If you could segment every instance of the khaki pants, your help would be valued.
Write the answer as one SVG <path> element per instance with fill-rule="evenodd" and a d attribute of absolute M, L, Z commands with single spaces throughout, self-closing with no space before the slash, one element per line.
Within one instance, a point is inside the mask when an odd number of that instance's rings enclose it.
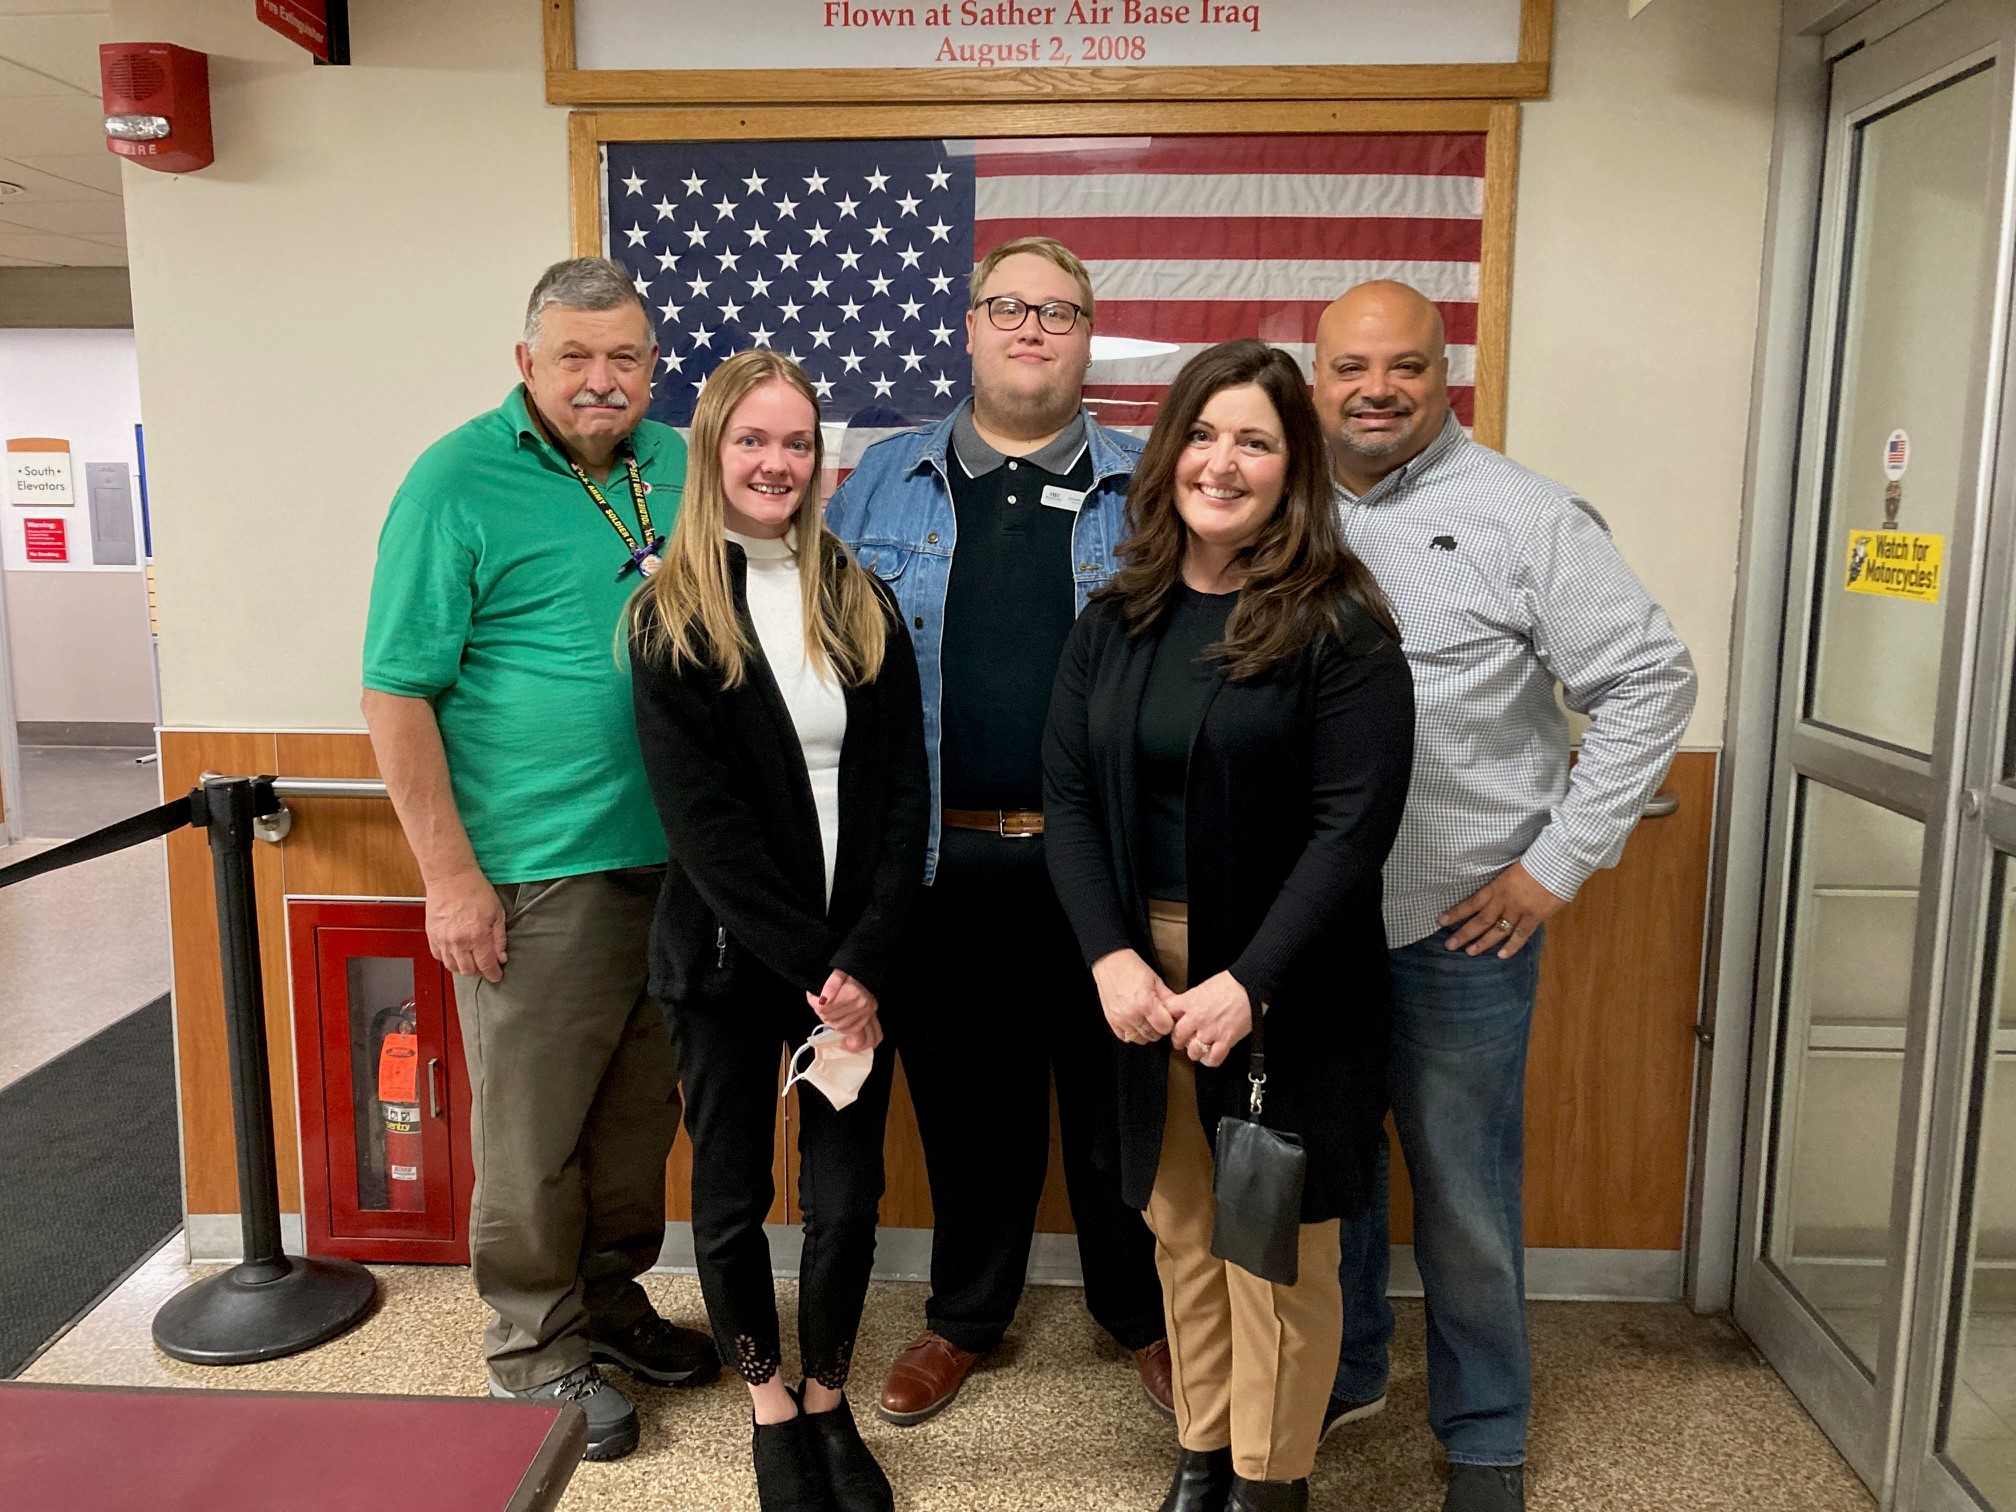
<path fill-rule="evenodd" d="M 1299 1281 L 1293 1288 L 1271 1284 L 1209 1253 L 1214 1219 L 1212 1148 L 1196 1115 L 1196 1081 L 1191 1061 L 1173 1052 L 1169 1060 L 1168 1098 L 1158 1172 L 1145 1217 L 1157 1240 L 1156 1258 L 1165 1297 L 1179 1443 L 1198 1452 L 1231 1446 L 1235 1473 L 1249 1480 L 1289 1481 L 1309 1475 L 1342 1339 L 1343 1311 L 1338 1279 L 1339 1222 L 1301 1225 Z M 1151 901 L 1151 931 L 1170 988 L 1184 991 L 1188 984 L 1187 911 L 1182 905 Z"/>
<path fill-rule="evenodd" d="M 456 995 L 471 1091 L 474 1180 L 470 1219 L 471 1268 L 477 1291 L 493 1311 L 483 1350 L 492 1379 L 509 1390 L 528 1391 L 588 1362 L 588 1335 L 627 1328 L 651 1308 L 635 1278 L 656 1262 L 665 1229 L 665 1166 L 681 1114 L 675 1060 L 659 1005 L 646 992 L 648 933 L 662 870 L 637 868 L 498 887 L 506 912 L 507 962 L 501 983 L 457 975 Z"/>

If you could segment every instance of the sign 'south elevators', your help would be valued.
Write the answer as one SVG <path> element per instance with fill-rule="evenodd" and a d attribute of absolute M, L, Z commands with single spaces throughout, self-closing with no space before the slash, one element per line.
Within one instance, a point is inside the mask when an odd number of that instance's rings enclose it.
<path fill-rule="evenodd" d="M 12 506 L 34 508 L 71 507 L 77 502 L 69 443 L 65 440 L 42 437 L 16 437 L 6 441 L 7 479 L 7 499 Z"/>

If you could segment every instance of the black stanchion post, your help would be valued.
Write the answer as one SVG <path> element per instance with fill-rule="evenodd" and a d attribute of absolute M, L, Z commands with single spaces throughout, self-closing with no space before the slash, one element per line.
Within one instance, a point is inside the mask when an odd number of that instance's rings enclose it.
<path fill-rule="evenodd" d="M 282 1245 L 262 986 L 252 868 L 253 819 L 273 798 L 270 779 L 211 778 L 192 795 L 193 823 L 207 827 L 213 859 L 228 1030 L 244 1260 L 231 1269 L 185 1288 L 158 1311 L 152 1328 L 156 1345 L 173 1358 L 204 1364 L 250 1363 L 299 1353 L 337 1336 L 363 1319 L 375 1297 L 375 1281 L 362 1266 L 350 1261 L 286 1256 Z"/>

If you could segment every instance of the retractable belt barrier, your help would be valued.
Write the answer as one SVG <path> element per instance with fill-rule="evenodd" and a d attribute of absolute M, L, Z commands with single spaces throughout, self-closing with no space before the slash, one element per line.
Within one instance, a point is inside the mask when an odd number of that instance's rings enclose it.
<path fill-rule="evenodd" d="M 186 1287 L 158 1310 L 153 1323 L 154 1341 L 167 1355 L 193 1363 L 223 1365 L 279 1358 L 307 1350 L 342 1334 L 365 1316 L 376 1297 L 375 1279 L 362 1266 L 348 1260 L 286 1256 L 281 1239 L 274 1132 L 252 862 L 255 820 L 283 812 L 271 777 L 208 777 L 186 796 L 0 869 L 0 889 L 163 836 L 188 825 L 206 829 L 212 854 L 229 1052 L 244 1259 L 235 1267 Z"/>
<path fill-rule="evenodd" d="M 197 821 L 192 817 L 196 794 L 185 797 L 122 820 L 17 863 L 0 868 L 0 889 L 20 882 L 158 838 Z"/>

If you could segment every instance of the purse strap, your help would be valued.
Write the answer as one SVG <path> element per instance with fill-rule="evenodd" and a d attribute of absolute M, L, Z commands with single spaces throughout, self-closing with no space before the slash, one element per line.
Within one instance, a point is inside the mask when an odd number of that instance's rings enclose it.
<path fill-rule="evenodd" d="M 1267 1077 L 1264 1048 L 1264 1006 L 1254 1003 L 1250 1039 L 1249 1063 L 1247 1077 L 1249 1084 L 1249 1119 L 1255 1122 L 1261 1121 Z"/>

